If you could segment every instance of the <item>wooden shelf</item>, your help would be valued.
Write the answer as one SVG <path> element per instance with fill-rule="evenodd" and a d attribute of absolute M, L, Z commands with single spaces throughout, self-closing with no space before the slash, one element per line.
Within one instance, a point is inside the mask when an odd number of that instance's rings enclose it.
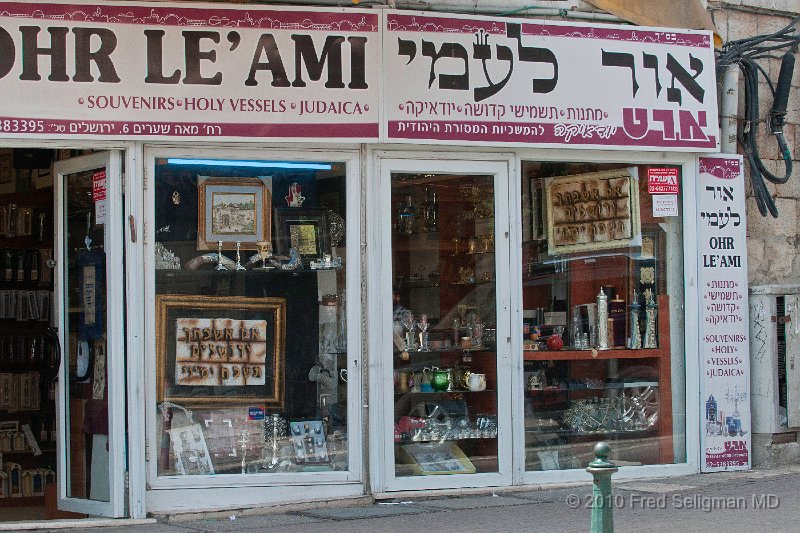
<path fill-rule="evenodd" d="M 45 502 L 45 496 L 30 496 L 32 497 L 0 498 L 0 507 L 25 507 L 44 506 Z"/>

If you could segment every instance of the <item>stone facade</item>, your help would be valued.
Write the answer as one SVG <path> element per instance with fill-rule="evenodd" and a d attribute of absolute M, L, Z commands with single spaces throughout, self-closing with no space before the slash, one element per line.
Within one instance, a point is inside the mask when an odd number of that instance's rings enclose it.
<path fill-rule="evenodd" d="M 748 197 L 747 204 L 749 277 L 751 285 L 795 283 L 800 279 L 800 180 L 800 134 L 800 64 L 795 69 L 784 131 L 787 142 L 793 154 L 794 166 L 793 176 L 786 185 L 774 185 L 767 182 L 768 189 L 775 199 L 780 214 L 779 218 L 763 217 L 759 213 L 748 182 Z M 800 11 L 800 0 L 765 0 L 763 1 L 709 2 L 708 8 L 724 42 L 771 33 L 787 26 Z M 774 175 L 783 175 L 784 167 L 774 136 L 767 135 L 765 124 L 759 124 L 758 146 L 762 159 Z M 760 115 L 763 119 L 768 113 L 772 104 L 771 93 L 766 83 L 761 81 L 759 87 Z M 765 67 L 773 83 L 777 82 L 780 65 L 780 58 L 760 60 L 760 64 Z M 740 82 L 740 101 L 738 117 L 744 117 L 743 88 Z M 749 180 L 749 169 L 745 174 Z M 740 129 L 744 124 L 740 121 Z"/>

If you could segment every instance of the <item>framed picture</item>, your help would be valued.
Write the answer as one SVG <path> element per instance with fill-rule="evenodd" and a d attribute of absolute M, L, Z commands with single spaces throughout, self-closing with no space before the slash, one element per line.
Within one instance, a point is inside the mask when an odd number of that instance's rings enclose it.
<path fill-rule="evenodd" d="M 633 246 L 640 237 L 640 224 L 638 175 L 635 167 L 566 176 L 549 179 L 545 188 L 548 249 L 550 255 Z"/>
<path fill-rule="evenodd" d="M 197 250 L 217 249 L 219 241 L 223 242 L 223 249 L 235 249 L 238 241 L 244 249 L 255 249 L 258 242 L 271 240 L 271 213 L 272 197 L 269 178 L 225 178 L 199 176 L 198 181 L 198 227 Z"/>
<path fill-rule="evenodd" d="M 400 451 L 401 458 L 405 458 L 405 462 L 411 465 L 415 475 L 468 474 L 476 473 L 476 469 L 461 449 L 452 440 L 442 443 L 437 442 L 431 443 L 419 443 L 403 445 Z"/>
<path fill-rule="evenodd" d="M 295 248 L 305 262 L 322 259 L 323 254 L 330 254 L 331 252 L 327 213 L 326 209 L 280 208 L 275 208 L 276 239 L 275 246 L 276 253 L 287 256 L 290 248 Z"/>
<path fill-rule="evenodd" d="M 158 295 L 156 300 L 157 396 L 158 402 L 167 401 L 188 406 L 257 405 L 265 408 L 284 409 L 285 340 L 286 301 L 282 298 L 258 298 L 181 295 Z"/>

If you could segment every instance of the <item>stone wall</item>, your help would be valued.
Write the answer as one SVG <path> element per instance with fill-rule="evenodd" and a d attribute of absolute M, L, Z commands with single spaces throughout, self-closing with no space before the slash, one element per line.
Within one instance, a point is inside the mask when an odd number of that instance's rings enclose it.
<path fill-rule="evenodd" d="M 748 197 L 747 204 L 749 276 L 751 284 L 772 284 L 795 283 L 800 279 L 800 61 L 798 61 L 794 74 L 784 131 L 787 142 L 793 154 L 794 166 L 793 176 L 786 185 L 773 185 L 767 181 L 767 187 L 775 201 L 779 211 L 780 218 L 762 217 L 757 209 L 749 182 L 749 168 L 746 173 Z M 709 2 L 708 7 L 724 42 L 771 33 L 783 28 L 800 12 L 800 0 L 773 1 Z M 773 174 L 782 176 L 785 170 L 774 136 L 766 134 L 766 127 L 763 122 L 759 125 L 758 146 L 762 159 Z M 772 105 L 771 91 L 762 77 L 759 85 L 760 117 L 766 117 Z M 777 82 L 780 65 L 780 58 L 760 60 L 760 64 L 766 69 L 773 83 Z M 743 88 L 740 83 L 740 102 L 738 116 L 744 117 Z"/>

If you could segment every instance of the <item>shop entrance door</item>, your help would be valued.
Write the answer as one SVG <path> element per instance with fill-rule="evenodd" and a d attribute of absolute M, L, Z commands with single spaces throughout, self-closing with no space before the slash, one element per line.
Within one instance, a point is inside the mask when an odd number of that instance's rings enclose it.
<path fill-rule="evenodd" d="M 380 337 L 370 353 L 380 368 L 380 398 L 373 398 L 370 404 L 384 406 L 381 433 L 384 439 L 379 483 L 384 491 L 509 485 L 511 481 L 511 459 L 509 319 L 509 279 L 508 160 L 386 159 L 380 161 L 380 221 L 374 221 L 381 233 L 374 239 L 379 245 L 381 316 Z"/>
<path fill-rule="evenodd" d="M 124 515 L 125 437 L 125 384 L 122 201 L 121 154 L 117 152 L 104 152 L 57 162 L 54 167 L 55 188 L 56 303 L 55 307 L 62 359 L 57 388 L 58 454 L 58 509 L 100 516 L 117 517 Z"/>

